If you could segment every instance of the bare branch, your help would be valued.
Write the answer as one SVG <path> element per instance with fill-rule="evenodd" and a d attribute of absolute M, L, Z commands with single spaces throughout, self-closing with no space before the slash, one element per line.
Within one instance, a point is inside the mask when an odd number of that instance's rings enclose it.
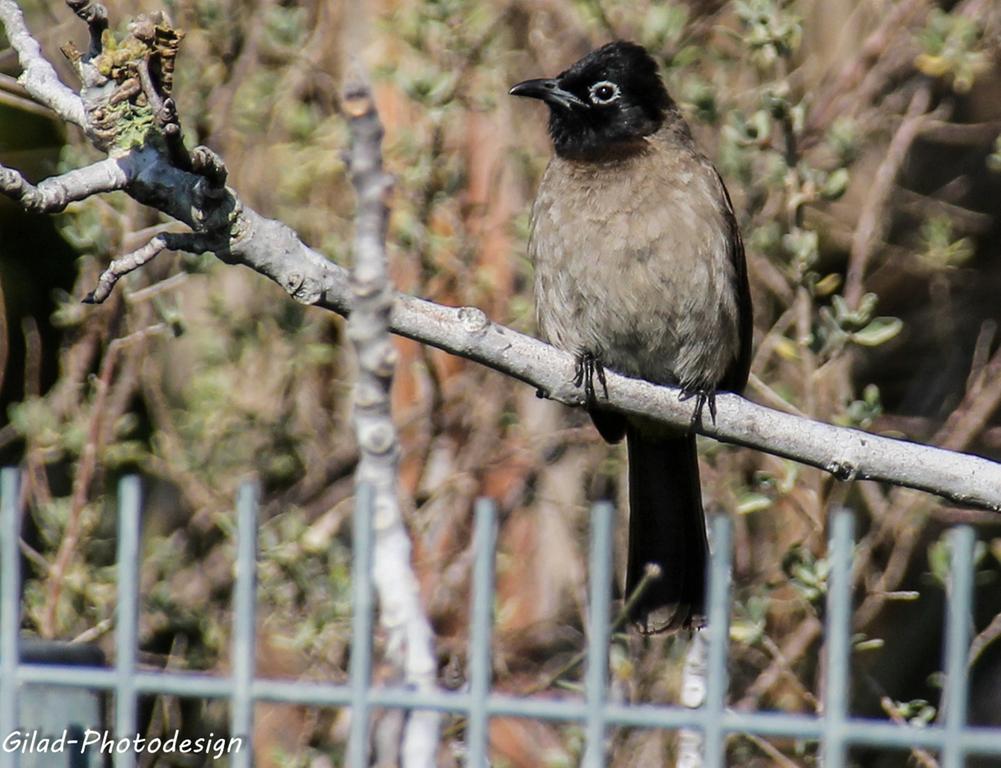
<path fill-rule="evenodd" d="M 843 480 L 864 479 L 884 481 L 942 495 L 961 503 L 1001 512 L 1001 464 L 977 457 L 835 426 L 766 408 L 731 393 L 717 395 L 717 422 L 699 425 L 698 432 L 720 440 L 752 447 L 823 469 Z M 482 363 L 537 387 L 551 398 L 572 406 L 584 405 L 583 392 L 573 385 L 574 357 L 530 337 L 490 322 L 480 310 L 469 308 L 448 308 L 409 296 L 399 294 L 392 318 L 393 331 Z M 608 372 L 609 405 L 630 414 L 653 416 L 669 424 L 684 428 L 691 420 L 693 403 L 678 400 L 680 391 Z"/>
<path fill-rule="evenodd" d="M 124 348 L 167 330 L 167 326 L 161 323 L 115 339 L 110 342 L 101 364 L 101 370 L 95 382 L 95 392 L 91 409 L 87 435 L 73 481 L 73 488 L 66 526 L 55 558 L 47 576 L 46 591 L 46 608 L 42 625 L 42 636 L 49 638 L 55 637 L 57 630 L 57 618 L 61 594 L 67 570 L 84 533 L 83 511 L 87 503 L 87 491 L 99 464 L 99 458 L 103 443 L 101 438 L 103 421 L 108 415 L 106 403 L 119 357 Z"/>
<path fill-rule="evenodd" d="M 108 27 L 108 14 L 104 5 L 87 0 L 66 0 L 67 6 L 82 20 L 87 24 L 90 34 L 90 55 L 94 56 L 100 53 L 102 46 L 102 34 Z"/>
<path fill-rule="evenodd" d="M 34 186 L 15 170 L 0 166 L 0 192 L 18 202 L 27 210 L 42 213 L 59 213 L 71 202 L 80 201 L 97 194 L 125 189 L 129 182 L 129 166 L 110 158 L 85 167 L 45 180 Z"/>
<path fill-rule="evenodd" d="M 30 113 L 48 120 L 53 119 L 53 113 L 46 107 L 40 104 L 28 94 L 24 87 L 18 83 L 16 78 L 5 74 L 0 74 L 0 104 L 22 112 Z"/>
<path fill-rule="evenodd" d="M 888 696 L 882 695 L 880 698 L 880 704 L 884 712 L 890 717 L 891 721 L 900 725 L 906 725 L 908 721 L 901 713 L 900 709 L 894 701 Z M 911 756 L 916 763 L 924 768 L 939 768 L 939 762 L 926 750 L 914 747 L 911 750 Z"/>
<path fill-rule="evenodd" d="M 393 292 L 389 282 L 384 244 L 387 216 L 385 199 L 392 182 L 382 169 L 381 144 L 383 131 L 367 85 L 352 85 L 343 97 L 351 134 L 349 165 L 357 197 L 356 231 L 351 279 L 354 308 L 347 330 L 359 357 L 359 372 L 355 392 L 354 420 L 361 455 L 356 472 L 357 483 L 370 485 L 374 492 L 375 516 L 374 581 L 380 599 L 380 620 L 388 635 L 387 654 L 408 684 L 421 691 L 436 689 L 437 666 L 433 649 L 433 634 L 420 599 L 417 579 L 411 564 L 411 543 L 400 511 L 397 490 L 399 446 L 390 410 L 390 391 L 396 356 L 389 334 L 389 318 L 393 303 Z M 440 715 L 432 712 L 414 712 L 408 719 L 402 746 L 403 765 L 412 768 L 435 765 Z"/>
<path fill-rule="evenodd" d="M 733 708 L 738 711 L 750 711 L 756 708 L 761 700 L 782 678 L 791 665 L 795 663 L 807 653 L 814 642 L 823 632 L 823 624 L 813 616 L 808 616 L 796 629 L 785 638 L 779 654 L 775 655 L 767 668 L 761 672 L 755 680 L 747 689 L 745 694 Z"/>
<path fill-rule="evenodd" d="M 184 170 L 192 170 L 192 159 L 184 144 L 183 135 L 174 99 L 162 93 L 154 82 L 150 69 L 151 55 L 147 54 L 143 59 L 137 62 L 137 66 L 140 88 L 152 110 L 167 145 L 167 149 L 173 165 Z"/>
<path fill-rule="evenodd" d="M 1001 465 L 985 459 L 818 422 L 765 408 L 730 393 L 717 396 L 718 416 L 715 424 L 702 424 L 697 431 L 720 440 L 755 448 L 823 469 L 843 480 L 860 479 L 879 480 L 938 494 L 959 503 L 1001 511 Z M 209 178 L 173 168 L 157 151 L 144 147 L 116 160 L 130 180 L 126 189 L 135 199 L 171 215 L 219 243 L 214 253 L 226 262 L 243 264 L 279 283 L 295 300 L 347 315 L 353 303 L 347 272 L 301 242 L 291 229 L 244 206 L 232 189 L 216 190 Z M 574 365 L 572 356 L 535 339 L 492 322 L 479 309 L 447 307 L 404 294 L 397 294 L 390 318 L 390 331 L 475 361 L 535 386 L 549 397 L 572 406 L 584 405 L 583 392 L 573 385 Z M 692 418 L 693 403 L 678 401 L 678 391 L 608 372 L 609 405 L 629 413 L 651 415 L 675 426 L 686 427 Z"/>
<path fill-rule="evenodd" d="M 931 102 L 931 86 L 923 83 L 913 95 L 906 114 L 892 139 L 869 192 L 853 237 L 845 282 L 844 296 L 849 306 L 857 306 L 862 297 L 866 268 L 873 251 L 889 228 L 890 217 L 887 213 L 887 206 L 895 181 L 910 148 L 926 121 L 930 119 L 926 113 Z"/>
<path fill-rule="evenodd" d="M 212 250 L 214 243 L 206 236 L 194 233 L 175 233 L 167 232 L 155 236 L 147 244 L 133 252 L 112 261 L 100 276 L 94 290 L 83 299 L 84 303 L 97 304 L 102 303 L 111 293 L 119 279 L 149 262 L 164 250 L 173 250 L 194 253 L 202 253 Z"/>
<path fill-rule="evenodd" d="M 970 645 L 968 666 L 971 671 L 984 651 L 1001 636 L 1001 613 L 997 613 L 993 618 L 989 624 L 980 632 L 976 636 Z"/>
<path fill-rule="evenodd" d="M 208 189 L 211 190 L 210 195 L 219 198 L 223 194 L 228 173 L 227 167 L 221 157 L 210 149 L 204 146 L 194 148 L 190 159 L 193 172 L 204 177 L 208 183 Z"/>
<path fill-rule="evenodd" d="M 277 282 L 296 300 L 347 315 L 354 302 L 347 272 L 304 244 L 290 228 L 245 206 L 233 190 L 224 186 L 225 166 L 210 151 L 197 149 L 192 156 L 192 172 L 176 167 L 166 151 L 154 142 L 121 153 L 117 160 L 96 165 L 124 175 L 126 192 L 139 201 L 173 217 L 216 243 L 215 254 L 227 263 L 242 264 Z M 1001 511 L 1001 465 L 984 459 L 834 426 L 768 409 L 729 393 L 718 396 L 717 422 L 699 427 L 701 433 L 724 441 L 752 447 L 820 468 L 843 480 L 862 479 L 879 480 L 938 494 L 961 504 Z M 480 309 L 446 307 L 403 294 L 396 294 L 389 320 L 390 331 L 475 361 L 530 384 L 553 399 L 575 407 L 583 404 L 583 393 L 573 385 L 573 357 L 526 335 L 490 322 Z M 608 373 L 609 406 L 634 414 L 649 415 L 681 428 L 689 426 L 693 403 L 678 402 L 678 391 Z M 924 121 L 924 97 L 916 95 L 906 122 L 913 121 L 898 145 Z M 862 276 L 871 238 L 862 226 L 855 273 Z M 31 199 L 31 191 L 19 176 L 8 179 L 12 196 Z M 7 24 L 12 16 L 10 0 L 0 0 L 0 20 Z M 13 20 L 23 28 L 20 13 L 14 5 Z M 120 189 L 121 176 L 107 186 Z M 35 190 L 48 189 L 43 181 Z M 98 183 L 93 191 L 104 191 Z"/>
<path fill-rule="evenodd" d="M 86 126 L 85 110 L 81 98 L 60 81 L 54 69 L 42 54 L 39 44 L 27 29 L 21 10 L 14 0 L 0 0 L 0 19 L 10 44 L 16 51 L 23 71 L 18 80 L 33 97 L 64 119 L 82 128 Z"/>

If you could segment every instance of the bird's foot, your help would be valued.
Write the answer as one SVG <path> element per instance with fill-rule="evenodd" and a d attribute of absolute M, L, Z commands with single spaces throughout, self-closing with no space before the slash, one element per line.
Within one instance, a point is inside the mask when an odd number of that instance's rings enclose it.
<path fill-rule="evenodd" d="M 696 398 L 695 406 L 690 423 L 690 430 L 694 430 L 703 423 L 702 419 L 705 406 L 708 405 L 711 419 L 714 426 L 716 422 L 716 402 L 715 400 L 716 392 L 714 388 L 686 388 L 682 389 L 679 399 L 681 401 L 685 401 L 693 397 Z"/>
<path fill-rule="evenodd" d="M 577 355 L 576 360 L 574 382 L 575 386 L 584 388 L 586 402 L 590 406 L 597 402 L 594 380 L 596 376 L 602 388 L 605 401 L 609 398 L 604 368 L 602 363 L 593 353 L 584 352 Z"/>

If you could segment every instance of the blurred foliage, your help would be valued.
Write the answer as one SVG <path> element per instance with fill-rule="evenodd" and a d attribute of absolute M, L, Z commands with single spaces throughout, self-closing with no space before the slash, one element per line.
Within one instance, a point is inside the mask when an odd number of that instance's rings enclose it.
<path fill-rule="evenodd" d="M 983 30 L 978 19 L 969 18 L 957 13 L 949 13 L 936 8 L 929 13 L 927 24 L 918 36 L 922 49 L 915 62 L 918 69 L 923 73 L 933 77 L 945 77 L 949 79 L 954 90 L 960 93 L 968 92 L 972 88 L 977 76 L 987 71 L 990 66 L 990 56 L 984 49 Z"/>
<path fill-rule="evenodd" d="M 543 108 L 506 97 L 512 82 L 559 72 L 592 47 L 617 37 L 648 45 L 702 146 L 724 174 L 744 233 L 755 303 L 755 356 L 749 397 L 793 413 L 997 457 L 1001 452 L 997 383 L 1001 228 L 999 15 L 996 2 L 737 0 L 563 0 L 529 4 L 504 0 L 384 0 L 366 5 L 368 19 L 338 2 L 171 0 L 164 8 L 183 31 L 174 88 L 188 143 L 206 143 L 226 158 L 232 185 L 253 208 L 285 222 L 332 260 L 349 263 L 353 204 L 341 154 L 347 138 L 337 96 L 344 71 L 360 58 L 372 72 L 386 132 L 385 161 L 396 180 L 389 235 L 392 272 L 399 288 L 445 304 L 481 306 L 493 319 L 532 332 L 531 269 L 525 254 L 530 201 L 549 152 Z M 37 235 L 16 238 L 12 207 L 0 207 L 0 268 L 7 321 L 0 332 L 4 380 L 0 452 L 23 465 L 30 518 L 26 531 L 25 629 L 45 636 L 93 640 L 112 650 L 116 479 L 136 470 L 145 476 L 142 659 L 153 666 L 225 670 L 228 663 L 234 490 L 250 475 L 263 484 L 258 675 L 343 680 L 349 652 L 349 530 L 356 456 L 348 416 L 353 364 L 337 317 L 293 304 L 282 290 L 253 274 L 200 257 L 165 255 L 125 280 L 102 307 L 79 305 L 108 259 L 139 247 L 164 223 L 121 194 L 75 203 L 56 222 L 77 262 L 56 265 Z M 494 497 L 501 509 L 494 686 L 509 693 L 579 689 L 579 665 L 570 664 L 582 643 L 588 502 L 623 497 L 624 452 L 604 446 L 582 417 L 480 367 L 401 340 L 393 406 L 402 441 L 401 494 L 415 541 L 415 563 L 435 629 L 444 682 L 464 684 L 471 506 L 479 494 Z M 706 442 L 702 467 L 707 508 L 736 521 L 730 700 L 741 708 L 818 709 L 828 515 L 850 507 L 859 517 L 855 596 L 854 713 L 932 722 L 940 639 L 927 629 L 949 567 L 941 530 L 954 512 L 928 496 L 835 479 L 784 459 Z M 347 731 L 343 715 L 261 705 L 260 765 L 313 764 L 340 759 Z M 634 701 L 677 701 L 686 638 L 645 638 L 618 634 L 612 656 L 615 695 Z M 491 727 L 496 766 L 576 765 L 583 745 L 580 729 L 498 718 Z M 56 163 L 26 154 L 19 104 L 0 82 L 0 162 L 45 176 Z M 671 735 L 621 730 L 611 738 L 614 766 L 665 764 L 675 749 Z M 225 708 L 162 699 L 148 727 L 225 730 Z M 86 34 L 62 7 L 27 3 L 47 53 L 72 82 L 57 46 Z M 924 94 L 930 106 L 912 140 L 897 148 L 908 107 Z M 728 747 L 733 765 L 764 765 L 760 744 L 737 738 Z M 817 764 L 815 744 L 775 739 L 773 746 L 799 765 Z M 113 28 L 121 37 L 130 14 L 158 9 L 151 1 L 109 4 Z M 983 531 L 996 547 L 978 549 L 979 582 L 999 571 L 997 527 Z M 79 167 L 97 156 L 75 139 L 61 150 L 60 169 Z M 1001 597 L 979 592 L 977 628 L 1001 609 Z M 457 764 L 463 728 L 455 722 L 440 764 Z M 972 711 L 989 711 L 993 693 L 974 681 Z M 25 302 L 29 287 L 46 301 Z"/>

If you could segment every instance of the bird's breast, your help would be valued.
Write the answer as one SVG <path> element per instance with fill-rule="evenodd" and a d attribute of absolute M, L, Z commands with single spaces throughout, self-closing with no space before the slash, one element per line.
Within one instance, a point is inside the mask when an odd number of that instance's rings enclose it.
<path fill-rule="evenodd" d="M 713 169 L 697 157 L 673 158 L 656 153 L 616 163 L 577 163 L 555 157 L 547 169 L 534 205 L 530 253 L 534 261 L 537 313 L 540 333 L 553 344 L 574 353 L 592 352 L 613 370 L 657 382 L 712 386 L 723 376 L 737 351 L 737 312 L 727 207 Z"/>

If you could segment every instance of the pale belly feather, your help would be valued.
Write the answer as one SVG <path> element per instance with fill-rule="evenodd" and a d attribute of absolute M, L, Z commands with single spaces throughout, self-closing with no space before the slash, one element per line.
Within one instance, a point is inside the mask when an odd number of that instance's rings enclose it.
<path fill-rule="evenodd" d="M 647 179 L 641 184 L 628 184 L 631 175 L 616 167 L 579 169 L 556 157 L 546 173 L 535 204 L 530 250 L 535 266 L 535 293 L 540 334 L 549 342 L 574 354 L 591 353 L 610 369 L 659 383 L 677 383 L 694 388 L 714 388 L 734 360 L 740 342 L 729 230 L 719 203 L 720 190 L 712 170 L 699 165 L 670 179 Z M 698 204 L 700 196 L 716 196 L 710 205 Z M 587 179 L 573 177 L 587 172 Z"/>

